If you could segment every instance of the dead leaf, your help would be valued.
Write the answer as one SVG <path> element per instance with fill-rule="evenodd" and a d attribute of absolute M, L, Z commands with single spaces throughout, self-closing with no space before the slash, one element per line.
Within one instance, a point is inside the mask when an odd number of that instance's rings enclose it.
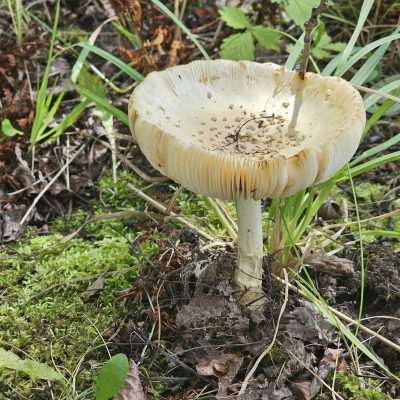
<path fill-rule="evenodd" d="M 0 244 L 16 240 L 20 235 L 22 233 L 23 229 L 20 224 L 20 221 L 24 215 L 26 210 L 26 205 L 13 205 L 9 204 L 2 208 L 0 203 Z"/>
<path fill-rule="evenodd" d="M 177 60 L 178 52 L 181 48 L 182 46 L 182 42 L 179 40 L 173 40 L 172 44 L 171 44 L 169 52 L 168 51 L 167 67 L 173 66 L 177 64 Z"/>
<path fill-rule="evenodd" d="M 298 400 L 310 400 L 311 398 L 310 391 L 311 381 L 307 380 L 306 381 L 296 382 L 292 385 L 293 388 Z"/>
<path fill-rule="evenodd" d="M 105 280 L 104 276 L 99 276 L 95 281 L 94 283 L 89 286 L 88 287 L 82 295 L 84 302 L 88 302 L 93 299 L 94 296 L 98 295 L 100 291 L 104 288 L 104 284 Z"/>
<path fill-rule="evenodd" d="M 322 254 L 310 254 L 304 258 L 304 264 L 306 264 L 318 271 L 336 276 L 350 276 L 354 274 L 354 265 L 352 261 L 345 258 L 334 256 L 330 256 Z"/>
<path fill-rule="evenodd" d="M 343 352 L 343 349 L 337 349 L 327 348 L 322 359 L 319 364 L 317 374 L 315 375 L 319 377 L 314 377 L 311 383 L 310 388 L 310 399 L 313 399 L 319 392 L 323 385 L 321 380 L 325 381 L 328 377 L 341 363 L 341 356 Z"/>
<path fill-rule="evenodd" d="M 233 353 L 217 353 L 209 355 L 200 361 L 196 367 L 196 371 L 203 376 L 214 376 L 218 378 L 219 385 L 218 394 L 220 396 L 228 394 L 228 389 L 236 376 L 243 362 L 244 357 Z"/>
<path fill-rule="evenodd" d="M 128 375 L 121 391 L 115 398 L 115 400 L 147 400 L 147 396 L 144 391 L 139 375 L 139 371 L 138 367 L 132 359 L 129 364 L 130 365 Z"/>

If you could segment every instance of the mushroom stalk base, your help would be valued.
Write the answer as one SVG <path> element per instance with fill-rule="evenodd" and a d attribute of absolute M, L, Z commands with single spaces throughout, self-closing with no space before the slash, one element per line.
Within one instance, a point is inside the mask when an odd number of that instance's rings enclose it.
<path fill-rule="evenodd" d="M 250 199 L 237 199 L 236 206 L 238 217 L 239 245 L 239 262 L 234 274 L 234 283 L 240 288 L 249 292 L 254 300 L 262 294 L 262 271 L 263 249 L 261 201 L 257 201 Z"/>

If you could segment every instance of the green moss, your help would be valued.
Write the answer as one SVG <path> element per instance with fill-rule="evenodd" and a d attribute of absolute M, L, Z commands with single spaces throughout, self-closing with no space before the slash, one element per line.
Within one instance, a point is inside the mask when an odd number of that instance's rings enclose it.
<path fill-rule="evenodd" d="M 354 376 L 341 373 L 337 374 L 337 379 L 343 387 L 349 394 L 348 400 L 358 400 L 362 398 L 368 400 L 393 400 L 388 396 L 381 392 L 378 386 L 379 382 L 371 379 L 367 382 L 363 382 L 358 378 Z"/>
<path fill-rule="evenodd" d="M 145 260 L 158 254 L 158 244 L 163 238 L 157 228 L 152 228 L 137 219 L 111 219 L 84 225 L 89 218 L 128 209 L 142 211 L 148 206 L 128 189 L 128 182 L 143 189 L 144 184 L 128 173 L 120 173 L 116 186 L 109 175 L 98 182 L 99 198 L 85 210 L 76 210 L 68 219 L 60 218 L 49 225 L 50 235 L 40 235 L 35 228 L 29 228 L 18 242 L 0 253 L 0 346 L 13 351 L 24 358 L 28 357 L 59 369 L 66 379 L 66 385 L 52 384 L 51 389 L 56 399 L 93 399 L 93 388 L 98 366 L 109 358 L 100 335 L 113 325 L 113 312 L 118 320 L 122 320 L 131 310 L 126 309 L 125 302 L 117 302 L 114 311 L 113 301 L 121 290 L 130 289 L 140 273 Z M 10 400 L 51 398 L 50 389 L 45 381 L 34 382 L 22 374 L 5 370 L 0 370 L 0 400 Z M 217 236 L 227 236 L 217 217 L 204 198 L 184 191 L 178 199 L 178 205 L 185 217 Z M 84 300 L 84 292 L 102 273 L 107 273 L 104 277 L 104 286 L 89 302 Z M 163 385 L 154 384 L 149 388 L 152 398 L 158 398 Z M 136 238 L 144 233 L 148 239 L 132 246 Z M 166 199 L 172 196 L 174 188 L 167 188 Z M 112 348 L 112 352 L 118 352 L 118 348 Z M 163 360 L 158 360 L 159 365 L 163 365 Z M 71 384 L 74 376 L 75 384 Z"/>
<path fill-rule="evenodd" d="M 59 220 L 50 225 L 51 235 L 39 236 L 34 229 L 30 229 L 14 248 L 0 253 L 0 287 L 2 298 L 0 305 L 0 346 L 49 365 L 58 367 L 68 381 L 66 388 L 59 384 L 53 384 L 52 389 L 57 398 L 75 399 L 78 394 L 84 398 L 93 398 L 92 389 L 97 371 L 89 366 L 106 361 L 107 355 L 100 334 L 113 325 L 113 311 L 121 319 L 129 312 L 122 301 L 113 309 L 113 301 L 119 291 L 130 288 L 139 274 L 145 259 L 158 253 L 158 231 L 148 232 L 152 239 L 142 242 L 133 251 L 131 244 L 140 232 L 120 221 L 111 220 L 87 225 L 83 236 L 66 240 L 65 234 L 70 233 L 86 220 L 87 212 L 76 211 L 69 222 Z M 47 382 L 32 382 L 27 376 L 3 369 L 0 373 L 0 398 L 9 400 L 50 398 Z M 104 288 L 89 302 L 85 302 L 83 296 L 86 289 L 102 273 L 107 273 L 104 277 Z M 119 204 L 125 201 L 117 188 L 115 193 L 108 193 L 109 200 Z M 103 214 L 109 211 L 95 204 L 93 208 L 94 214 Z M 72 392 L 71 378 L 76 375 L 75 393 Z M 82 358 L 83 363 L 78 373 L 74 372 Z"/>

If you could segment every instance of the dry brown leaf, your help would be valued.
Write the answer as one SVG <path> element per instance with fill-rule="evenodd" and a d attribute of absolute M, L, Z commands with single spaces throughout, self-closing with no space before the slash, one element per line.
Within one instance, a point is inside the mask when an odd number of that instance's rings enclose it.
<path fill-rule="evenodd" d="M 144 391 L 139 375 L 139 370 L 137 364 L 131 359 L 129 365 L 130 365 L 128 375 L 121 391 L 115 398 L 115 400 L 147 400 L 147 396 Z"/>

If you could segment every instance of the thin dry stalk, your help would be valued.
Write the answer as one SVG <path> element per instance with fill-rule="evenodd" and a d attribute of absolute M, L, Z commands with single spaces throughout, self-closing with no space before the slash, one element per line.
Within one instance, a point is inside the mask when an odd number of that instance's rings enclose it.
<path fill-rule="evenodd" d="M 118 154 L 118 159 L 119 159 L 127 166 L 132 170 L 142 179 L 147 182 L 152 183 L 160 183 L 169 181 L 169 178 L 163 176 L 157 177 L 153 177 L 147 174 L 121 154 Z"/>
<path fill-rule="evenodd" d="M 367 87 L 354 84 L 352 84 L 354 88 L 358 89 L 360 91 L 377 95 L 384 98 L 389 99 L 397 103 L 400 103 L 400 97 L 389 94 L 376 89 L 369 88 Z"/>
<path fill-rule="evenodd" d="M 167 206 L 166 210 L 166 214 L 170 214 L 174 206 L 179 195 L 182 193 L 183 189 L 182 185 L 181 185 L 177 187 L 174 193 Z"/>
<path fill-rule="evenodd" d="M 29 208 L 28 209 L 23 217 L 20 222 L 20 226 L 23 226 L 29 217 L 29 216 L 39 201 L 49 189 L 57 180 L 64 172 L 74 160 L 82 151 L 85 147 L 85 145 L 83 145 L 64 165 L 58 172 L 49 182 L 43 189 L 36 197 Z"/>
<path fill-rule="evenodd" d="M 292 352 L 286 348 L 285 351 L 298 362 L 310 373 L 324 386 L 335 396 L 339 399 L 342 400 L 346 400 L 330 386 L 320 377 Z M 282 343 L 279 344 L 282 345 Z"/>
<path fill-rule="evenodd" d="M 156 209 L 161 212 L 165 214 L 167 210 L 167 207 L 163 205 L 130 183 L 127 184 L 129 189 L 133 191 L 136 195 L 146 201 Z M 168 217 L 186 226 L 191 229 L 195 230 L 198 233 L 204 238 L 210 241 L 219 241 L 209 234 L 205 232 L 196 226 L 192 224 L 183 217 L 171 211 Z"/>
<path fill-rule="evenodd" d="M 313 30 L 318 23 L 318 18 L 321 13 L 326 7 L 326 0 L 322 0 L 319 6 L 313 10 L 311 17 L 304 25 L 305 30 L 304 39 L 304 47 L 302 61 L 300 65 L 299 73 L 300 79 L 304 80 L 306 71 L 307 72 L 310 55 L 311 45 L 311 35 Z"/>

